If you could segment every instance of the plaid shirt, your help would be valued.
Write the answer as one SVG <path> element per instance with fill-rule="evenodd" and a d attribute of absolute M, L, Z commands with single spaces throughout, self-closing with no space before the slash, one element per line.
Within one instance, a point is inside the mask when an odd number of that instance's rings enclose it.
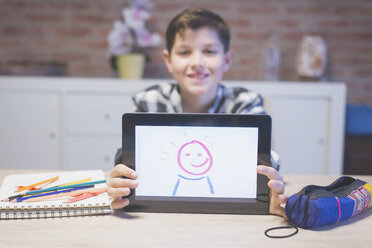
<path fill-rule="evenodd" d="M 173 83 L 167 83 L 166 82 L 152 86 L 142 91 L 137 93 L 132 97 L 135 105 L 135 112 L 156 112 L 179 113 L 185 113 L 182 104 L 178 85 Z M 208 111 L 208 113 L 225 113 L 248 114 L 264 114 L 266 113 L 263 107 L 263 98 L 258 94 L 241 87 L 227 87 L 220 84 L 217 91 L 217 95 L 212 106 Z"/>

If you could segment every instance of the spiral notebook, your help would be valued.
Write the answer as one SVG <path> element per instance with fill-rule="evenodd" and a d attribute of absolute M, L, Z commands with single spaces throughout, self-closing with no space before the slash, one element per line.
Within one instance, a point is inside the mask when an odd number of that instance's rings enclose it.
<path fill-rule="evenodd" d="M 106 192 L 98 194 L 94 194 L 88 198 L 71 203 L 67 203 L 73 196 L 65 196 L 33 202 L 8 202 L 9 197 L 20 193 L 15 191 L 21 186 L 32 185 L 36 182 L 40 182 L 49 180 L 53 178 L 59 178 L 54 181 L 45 183 L 44 188 L 59 186 L 65 187 L 65 184 L 76 182 L 82 182 L 87 183 L 105 180 L 105 176 L 103 170 L 85 170 L 83 171 L 70 171 L 46 173 L 28 174 L 15 174 L 6 176 L 0 189 L 0 219 L 18 219 L 41 218 L 50 218 L 97 215 L 110 214 L 111 210 L 108 196 Z M 106 183 L 99 183 L 94 185 L 95 189 L 103 188 L 107 187 Z M 37 190 L 38 185 L 33 188 Z"/>

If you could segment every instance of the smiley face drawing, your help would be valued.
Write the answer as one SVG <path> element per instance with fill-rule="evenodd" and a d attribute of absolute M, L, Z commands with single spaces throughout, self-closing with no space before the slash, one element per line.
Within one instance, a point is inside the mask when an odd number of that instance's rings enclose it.
<path fill-rule="evenodd" d="M 192 140 L 191 142 L 187 142 L 180 147 L 177 154 L 177 162 L 184 175 L 179 174 L 178 180 L 173 191 L 173 196 L 175 196 L 177 192 L 179 186 L 181 182 L 193 181 L 194 184 L 198 183 L 203 185 L 205 181 L 207 183 L 209 194 L 214 194 L 213 187 L 210 178 L 206 175 L 208 171 L 212 168 L 213 164 L 213 158 L 208 148 L 201 142 L 196 140 Z"/>
<path fill-rule="evenodd" d="M 211 154 L 208 148 L 202 143 L 198 141 L 194 140 L 184 144 L 179 148 L 177 156 L 177 160 L 178 164 L 183 171 L 189 174 L 194 175 L 202 175 L 208 172 L 212 167 L 213 163 L 213 159 Z"/>

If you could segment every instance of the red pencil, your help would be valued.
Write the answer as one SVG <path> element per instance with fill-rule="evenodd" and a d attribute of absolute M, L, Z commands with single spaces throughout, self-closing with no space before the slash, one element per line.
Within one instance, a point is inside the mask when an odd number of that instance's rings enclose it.
<path fill-rule="evenodd" d="M 100 193 L 85 193 L 80 195 L 79 195 L 67 200 L 68 201 L 63 202 L 66 203 L 71 203 L 79 201 L 95 196 L 99 194 Z M 102 193 L 104 192 L 99 192 Z"/>

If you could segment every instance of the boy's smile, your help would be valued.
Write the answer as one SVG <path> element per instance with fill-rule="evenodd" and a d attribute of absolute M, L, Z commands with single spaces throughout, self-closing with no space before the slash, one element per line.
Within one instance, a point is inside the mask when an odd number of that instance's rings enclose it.
<path fill-rule="evenodd" d="M 180 88 L 181 97 L 185 107 L 193 103 L 198 104 L 200 107 L 205 108 L 211 105 L 216 97 L 218 85 L 222 79 L 223 75 L 229 68 L 231 64 L 231 58 L 232 56 L 230 51 L 225 52 L 222 44 L 216 31 L 207 27 L 203 27 L 195 30 L 187 29 L 176 35 L 174 44 L 170 54 L 166 49 L 163 53 L 165 62 L 169 71 L 177 82 Z M 184 109 L 188 112 L 194 112 L 187 109 Z"/>
<path fill-rule="evenodd" d="M 192 79 L 202 79 L 202 80 L 208 77 L 210 75 L 207 73 L 194 72 L 196 73 L 191 73 L 187 74 L 188 77 Z"/>

